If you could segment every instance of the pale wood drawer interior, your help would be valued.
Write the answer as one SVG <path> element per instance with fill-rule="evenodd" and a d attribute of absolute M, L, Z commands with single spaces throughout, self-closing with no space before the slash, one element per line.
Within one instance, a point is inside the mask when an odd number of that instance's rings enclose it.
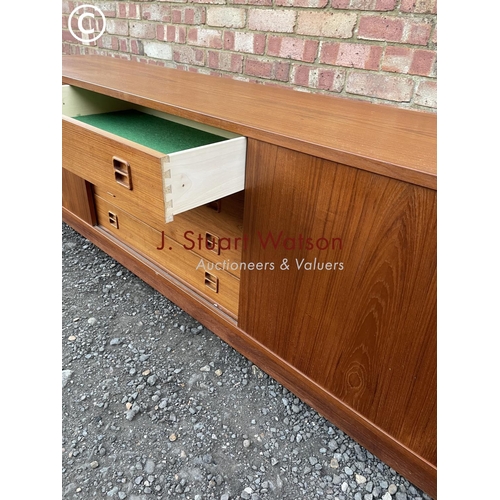
<path fill-rule="evenodd" d="M 174 216 L 244 189 L 246 149 L 246 138 L 221 130 L 130 103 L 75 87 L 64 85 L 62 102 L 63 118 L 63 167 L 104 189 L 113 196 L 137 201 L 137 207 L 144 207 L 144 202 L 150 200 L 153 206 L 145 210 L 154 220 L 160 213 L 165 222 L 172 222 Z"/>

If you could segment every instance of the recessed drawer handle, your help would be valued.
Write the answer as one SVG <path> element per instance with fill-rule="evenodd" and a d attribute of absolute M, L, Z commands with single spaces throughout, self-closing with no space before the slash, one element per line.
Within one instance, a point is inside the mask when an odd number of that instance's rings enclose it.
<path fill-rule="evenodd" d="M 118 216 L 112 212 L 110 210 L 108 213 L 108 220 L 111 225 L 117 229 L 119 228 L 118 221 Z"/>
<path fill-rule="evenodd" d="M 207 204 L 208 207 L 212 209 L 218 213 L 222 212 L 221 211 L 222 200 L 221 199 L 217 199 Z"/>
<path fill-rule="evenodd" d="M 205 272 L 205 286 L 206 286 L 216 293 L 218 293 L 219 281 L 218 277 L 215 276 L 208 272 Z"/>
<path fill-rule="evenodd" d="M 218 255 L 220 255 L 220 239 L 219 237 L 214 235 L 207 232 L 206 235 L 206 245 L 207 249 L 213 252 Z"/>
<path fill-rule="evenodd" d="M 120 158 L 113 156 L 112 160 L 114 172 L 115 180 L 116 182 L 127 189 L 132 190 L 132 185 L 130 168 L 130 164 L 126 161 Z"/>

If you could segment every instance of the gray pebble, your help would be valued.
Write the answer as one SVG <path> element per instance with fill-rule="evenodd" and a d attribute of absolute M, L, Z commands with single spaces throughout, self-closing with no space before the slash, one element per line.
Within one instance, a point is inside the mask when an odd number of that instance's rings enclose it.
<path fill-rule="evenodd" d="M 136 403 L 134 403 L 132 407 L 128 410 L 127 410 L 125 415 L 127 420 L 131 421 L 136 415 L 139 412 L 140 408 L 138 404 Z"/>
<path fill-rule="evenodd" d="M 252 488 L 248 487 L 246 487 L 241 493 L 240 495 L 242 499 L 247 500 L 251 499 L 253 491 Z"/>
<path fill-rule="evenodd" d="M 115 346 L 113 345 L 118 345 L 122 343 L 122 340 L 119 338 L 114 338 L 110 341 L 110 345 Z"/>
<path fill-rule="evenodd" d="M 332 451 L 336 451 L 334 450 L 338 449 L 338 445 L 336 441 L 334 440 L 330 440 L 328 444 L 328 448 Z"/>
<path fill-rule="evenodd" d="M 230 497 L 228 493 L 225 493 L 221 495 L 220 500 L 230 500 Z"/>
<path fill-rule="evenodd" d="M 394 484 L 390 484 L 388 488 L 388 492 L 392 495 L 394 495 L 395 494 L 397 490 L 397 486 Z"/>
<path fill-rule="evenodd" d="M 68 382 L 73 372 L 72 370 L 62 370 L 62 388 L 64 388 Z"/>
<path fill-rule="evenodd" d="M 155 468 L 155 463 L 153 460 L 149 459 L 148 459 L 144 467 L 144 471 L 148 474 L 152 474 L 154 472 Z"/>
<path fill-rule="evenodd" d="M 107 496 L 110 497 L 111 497 L 118 493 L 119 488 L 116 486 L 107 492 Z"/>

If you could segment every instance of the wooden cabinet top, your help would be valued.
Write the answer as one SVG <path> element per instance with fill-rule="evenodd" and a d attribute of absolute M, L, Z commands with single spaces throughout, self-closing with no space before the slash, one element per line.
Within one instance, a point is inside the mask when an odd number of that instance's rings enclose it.
<path fill-rule="evenodd" d="M 246 136 L 354 167 L 433 189 L 437 187 L 437 115 L 354 100 L 295 91 L 288 89 L 189 72 L 103 56 L 63 56 L 62 69 L 63 83 L 72 85 L 214 126 Z"/>

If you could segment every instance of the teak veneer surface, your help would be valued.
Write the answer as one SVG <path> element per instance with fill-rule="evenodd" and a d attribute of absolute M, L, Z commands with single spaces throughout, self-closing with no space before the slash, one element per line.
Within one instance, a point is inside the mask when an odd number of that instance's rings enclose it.
<path fill-rule="evenodd" d="M 210 125 L 253 138 L 425 187 L 436 189 L 436 156 L 437 118 L 435 114 L 403 109 L 347 99 L 297 92 L 287 89 L 188 72 L 102 56 L 63 56 L 62 73 L 64 83 L 90 90 Z"/>
<path fill-rule="evenodd" d="M 163 229 L 159 175 L 139 162 L 133 190 L 122 195 L 113 192 L 114 180 L 105 175 L 105 158 L 111 148 L 128 152 L 133 145 L 104 133 L 96 137 L 89 127 L 64 118 L 63 165 L 68 171 L 63 178 L 63 219 L 278 380 L 396 470 L 434 497 L 436 490 L 436 115 L 236 81 L 98 56 L 68 56 L 63 58 L 63 82 L 78 87 L 247 136 L 245 192 L 243 227 L 231 229 L 248 237 L 249 245 L 243 248 L 241 262 L 274 262 L 274 271 L 242 270 L 236 320 L 220 312 L 186 286 L 183 268 L 169 270 L 134 238 L 128 240 L 95 225 L 95 211 L 88 187 L 91 182 L 103 197 L 157 231 L 151 241 L 155 243 Z M 275 237 L 282 232 L 284 237 L 342 238 L 342 248 L 322 249 L 263 245 L 256 235 L 270 233 Z M 342 271 L 298 270 L 294 259 L 321 262 L 344 262 Z M 154 165 L 158 157 L 137 147 L 147 164 Z M 278 268 L 284 258 L 293 268 L 286 272 Z M 179 234 L 165 232 L 178 241 Z"/>
<path fill-rule="evenodd" d="M 249 245 L 243 250 L 242 261 L 268 261 L 276 263 L 272 271 L 242 272 L 239 327 L 384 432 L 431 464 L 436 463 L 436 191 L 335 164 L 325 165 L 327 161 L 271 145 L 249 140 L 245 220 Z M 310 250 L 299 243 L 298 235 L 321 243 Z M 328 261 L 339 268 L 314 270 L 314 261 L 319 267 Z M 281 244 L 272 245 L 271 237 L 277 242 L 281 234 Z M 334 242 L 326 248 L 325 241 Z"/>

